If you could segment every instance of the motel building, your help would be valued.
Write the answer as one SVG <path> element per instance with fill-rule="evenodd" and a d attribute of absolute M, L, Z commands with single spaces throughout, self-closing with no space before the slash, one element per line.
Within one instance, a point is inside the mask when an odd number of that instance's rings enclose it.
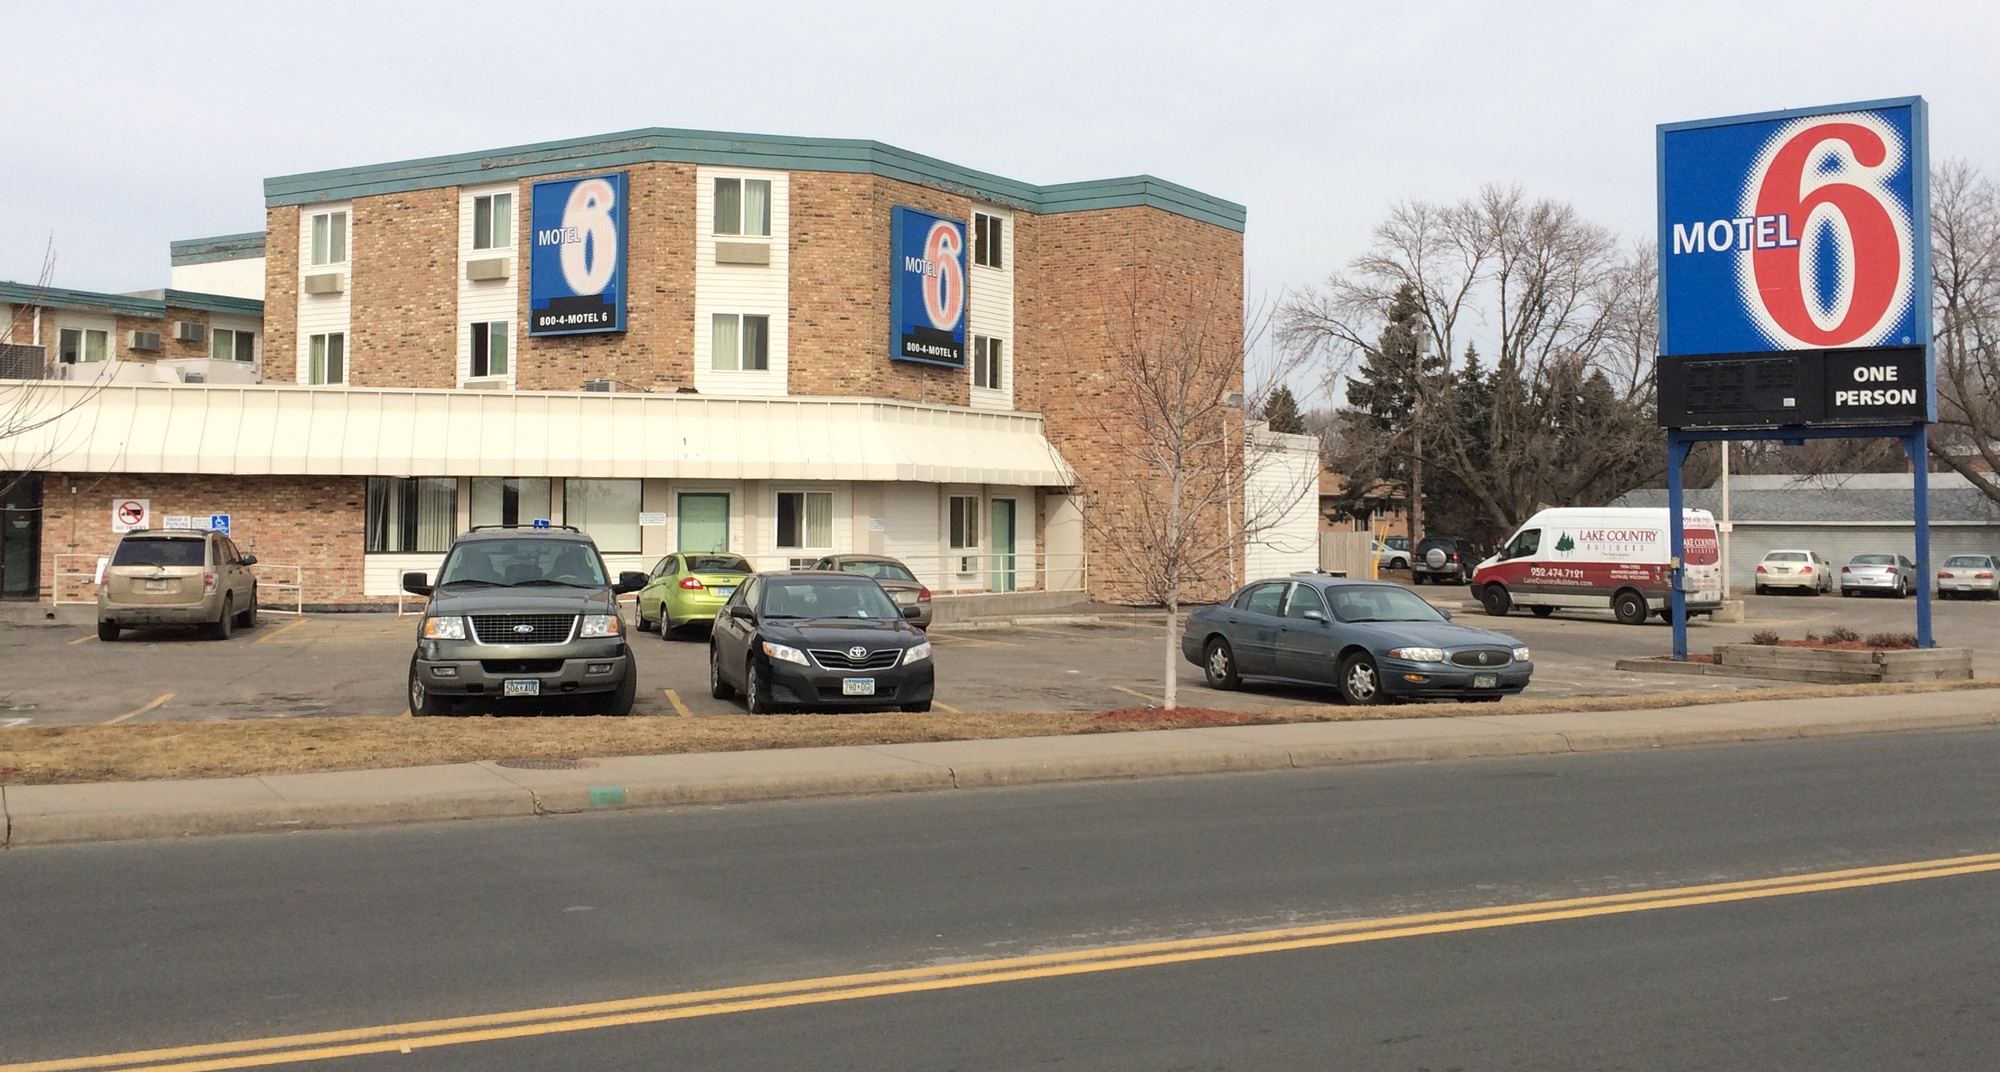
<path fill-rule="evenodd" d="M 1107 366 L 1125 324 L 1187 316 L 1187 294 L 1206 294 L 1215 337 L 1241 340 L 1244 208 L 1149 176 L 1036 187 L 872 142 L 651 130 L 267 179 L 265 232 L 174 242 L 170 288 L 136 296 L 0 285 L 0 416 L 18 427 L 0 442 L 0 570 L 7 600 L 91 599 L 94 566 L 127 527 L 226 527 L 234 543 L 303 591 L 264 600 L 330 608 L 395 603 L 404 571 L 435 571 L 454 537 L 478 524 L 570 524 L 592 535 L 613 570 L 647 570 L 673 550 L 729 550 L 768 570 L 804 566 L 834 552 L 895 555 L 937 593 L 1068 593 L 1131 603 L 1143 598 L 1095 511 L 1129 509 L 1130 460 L 1116 445 L 1132 428 Z M 1304 493 L 1234 553 L 1211 598 L 1235 580 L 1317 566 L 1315 499 Z M 1247 424 L 1233 442 L 1269 491 L 1317 474 L 1316 444 Z"/>

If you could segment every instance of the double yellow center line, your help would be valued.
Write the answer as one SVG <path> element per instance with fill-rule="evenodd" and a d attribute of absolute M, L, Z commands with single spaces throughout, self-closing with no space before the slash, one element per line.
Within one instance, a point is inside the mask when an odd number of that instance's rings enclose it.
<path fill-rule="evenodd" d="M 1797 895 L 2000 871 L 2000 853 L 1995 853 L 1781 877 L 1270 930 L 818 978 L 277 1037 L 36 1062 L 0 1065 L 0 1072 L 63 1072 L 104 1069 L 185 1072 L 245 1068 L 430 1048 L 1001 983 L 1023 981 L 1510 926 Z"/>

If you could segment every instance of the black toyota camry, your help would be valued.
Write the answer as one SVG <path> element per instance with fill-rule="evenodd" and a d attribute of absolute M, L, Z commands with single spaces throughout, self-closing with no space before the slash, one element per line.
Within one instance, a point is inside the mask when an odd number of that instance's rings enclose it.
<path fill-rule="evenodd" d="M 930 641 L 906 619 L 920 613 L 917 607 L 900 608 L 871 576 L 833 572 L 760 573 L 740 585 L 718 615 L 710 640 L 711 694 L 720 699 L 741 693 L 748 711 L 763 714 L 782 706 L 820 710 L 894 707 L 913 712 L 930 710 L 934 683 Z"/>

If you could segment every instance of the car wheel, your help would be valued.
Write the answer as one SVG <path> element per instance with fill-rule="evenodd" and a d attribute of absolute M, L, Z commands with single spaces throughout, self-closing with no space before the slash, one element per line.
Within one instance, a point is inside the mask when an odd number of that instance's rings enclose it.
<path fill-rule="evenodd" d="M 218 621 L 208 625 L 208 639 L 223 641 L 230 639 L 233 634 L 234 621 L 233 596 L 225 595 Z"/>
<path fill-rule="evenodd" d="M 735 695 L 735 689 L 722 677 L 720 654 L 715 644 L 711 643 L 709 660 L 712 698 L 728 700 Z"/>
<path fill-rule="evenodd" d="M 428 691 L 420 678 L 417 664 L 413 658 L 409 673 L 408 696 L 410 713 L 414 717 L 433 717 L 450 715 L 452 710 L 452 702 Z"/>
<path fill-rule="evenodd" d="M 1205 650 L 1203 663 L 1206 680 L 1210 688 L 1220 690 L 1236 690 L 1241 684 L 1231 646 L 1223 639 L 1218 637 L 1210 640 Z"/>
<path fill-rule="evenodd" d="M 1548 618 L 1554 613 L 1555 607 L 1543 605 L 1533 607 L 1532 611 L 1535 616 L 1541 618 Z"/>
<path fill-rule="evenodd" d="M 765 678 L 766 672 L 760 665 L 758 659 L 752 658 L 747 662 L 745 679 L 744 700 L 746 711 L 752 714 L 769 714 L 773 710 L 768 682 Z"/>
<path fill-rule="evenodd" d="M 251 593 L 249 607 L 240 615 L 236 624 L 240 627 L 246 629 L 251 629 L 256 626 L 258 615 L 258 603 L 256 591 L 253 586 Z"/>
<path fill-rule="evenodd" d="M 1426 582 L 1423 574 L 1412 570 L 1412 585 L 1420 585 Z"/>
<path fill-rule="evenodd" d="M 1620 623 L 1630 625 L 1641 625 L 1646 621 L 1649 611 L 1646 601 L 1640 594 L 1628 590 L 1618 594 L 1613 603 L 1614 616 Z"/>
<path fill-rule="evenodd" d="M 1840 594 L 1845 598 L 1852 597 L 1854 594 L 1854 590 L 1843 586 Z"/>
<path fill-rule="evenodd" d="M 1894 598 L 1899 599 L 1907 598 L 1911 594 L 1909 588 L 1899 583 L 1894 592 Z"/>
<path fill-rule="evenodd" d="M 1371 656 L 1365 653 L 1356 653 L 1341 664 L 1338 682 L 1340 692 L 1344 703 L 1359 705 L 1370 705 L 1382 703 L 1385 699 L 1376 665 Z"/>
<path fill-rule="evenodd" d="M 645 615 L 643 604 L 635 601 L 635 630 L 639 632 L 647 632 L 652 630 L 653 624 Z"/>
<path fill-rule="evenodd" d="M 1758 584 L 1753 586 L 1754 595 L 1763 596 L 1767 594 L 1767 589 L 1764 585 Z"/>
<path fill-rule="evenodd" d="M 1491 616 L 1499 617 L 1507 614 L 1511 607 L 1511 596 L 1503 586 L 1498 584 L 1487 584 L 1482 592 L 1480 600 L 1486 612 Z"/>
<path fill-rule="evenodd" d="M 636 700 L 636 661 L 628 655 L 623 679 L 615 691 L 601 695 L 595 703 L 596 713 L 601 715 L 619 717 L 630 716 Z"/>
<path fill-rule="evenodd" d="M 114 622 L 108 622 L 100 621 L 97 626 L 97 637 L 102 642 L 115 642 L 119 638 L 121 627 Z"/>
<path fill-rule="evenodd" d="M 901 705 L 901 711 L 908 713 L 926 713 L 932 711 L 932 703 L 928 701 L 918 703 L 914 703 Z"/>

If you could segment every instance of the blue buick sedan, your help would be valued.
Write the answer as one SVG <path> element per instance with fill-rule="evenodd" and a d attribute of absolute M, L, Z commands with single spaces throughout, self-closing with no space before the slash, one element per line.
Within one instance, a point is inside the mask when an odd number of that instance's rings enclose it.
<path fill-rule="evenodd" d="M 1314 575 L 1256 581 L 1240 590 L 1226 602 L 1191 613 L 1181 644 L 1185 658 L 1203 668 L 1210 688 L 1237 689 L 1246 677 L 1336 686 L 1347 704 L 1371 704 L 1421 698 L 1494 701 L 1526 689 L 1533 671 L 1530 650 L 1517 639 L 1495 631 L 1453 624 L 1450 616 L 1403 587 L 1387 583 Z"/>

